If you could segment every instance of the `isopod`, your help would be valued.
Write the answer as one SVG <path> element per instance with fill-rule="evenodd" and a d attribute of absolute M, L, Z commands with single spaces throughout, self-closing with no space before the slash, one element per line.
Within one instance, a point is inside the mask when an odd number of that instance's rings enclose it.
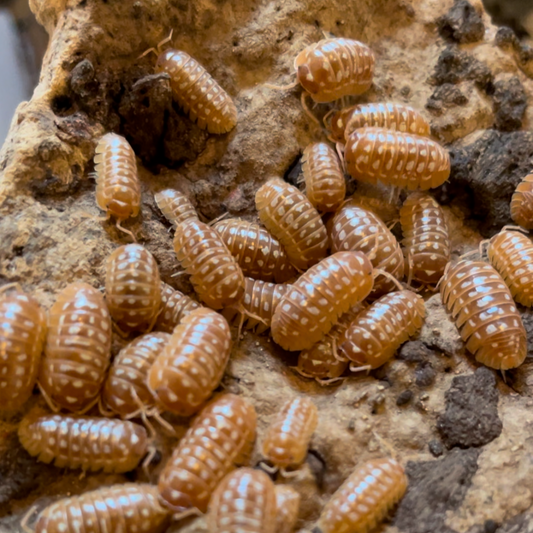
<path fill-rule="evenodd" d="M 13 292 L 0 294 L 0 411 L 15 411 L 21 408 L 31 395 L 38 376 L 40 361 L 46 334 L 46 315 L 34 298 L 17 289 Z M 0 290 L 5 291 L 8 286 L 4 286 Z"/>
<path fill-rule="evenodd" d="M 361 252 L 339 252 L 330 256 L 311 268 L 293 284 L 278 304 L 273 316 L 271 329 L 274 341 L 286 350 L 292 351 L 308 349 L 324 337 L 338 320 L 341 315 L 368 296 L 373 286 L 373 271 L 371 261 Z"/>
<path fill-rule="evenodd" d="M 170 223 L 176 226 L 189 219 L 198 219 L 197 212 L 187 196 L 179 191 L 172 189 L 164 189 L 154 194 L 154 200 L 164 216 Z"/>
<path fill-rule="evenodd" d="M 241 468 L 226 475 L 214 492 L 211 499 L 207 516 L 207 528 L 210 533 L 279 533 L 275 528 L 276 522 L 276 498 L 274 484 L 267 474 L 261 471 L 248 468 Z"/>
<path fill-rule="evenodd" d="M 35 533 L 73 533 L 77 532 L 90 533 L 114 532 L 129 533 L 163 533 L 169 525 L 169 512 L 159 503 L 157 490 L 155 486 L 144 484 L 126 483 L 102 488 L 79 495 L 61 499 L 44 509 L 38 516 L 35 527 Z"/>
<path fill-rule="evenodd" d="M 176 227 L 174 242 L 174 249 L 178 260 L 187 273 L 191 275 L 190 280 L 201 300 L 213 309 L 220 309 L 239 301 L 244 291 L 244 275 L 239 265 L 228 249 L 218 232 L 200 221 L 190 219 Z"/>
<path fill-rule="evenodd" d="M 239 219 L 225 219 L 216 223 L 214 227 L 219 233 L 231 253 L 237 260 L 245 276 L 269 282 L 283 283 L 296 276 L 297 272 L 290 263 L 284 249 L 278 240 L 271 235 L 267 230 L 257 224 Z"/>
<path fill-rule="evenodd" d="M 302 161 L 302 170 L 305 182 L 306 190 L 306 195 L 313 206 L 320 212 L 328 212 L 335 211 L 343 201 L 346 193 L 346 185 L 343 170 L 337 154 L 328 144 L 321 142 L 309 144 L 303 152 Z"/>
<path fill-rule="evenodd" d="M 468 351 L 475 355 L 476 360 L 485 365 L 502 371 L 520 366 L 527 355 L 527 341 L 526 332 L 510 291 L 500 274 L 490 265 L 481 261 L 462 260 L 450 267 L 441 280 L 440 290 L 443 303 L 454 320 Z"/>
<path fill-rule="evenodd" d="M 141 187 L 137 172 L 135 154 L 125 137 L 112 133 L 108 133 L 102 137 L 96 147 L 96 154 L 94 158 L 96 178 L 96 200 L 99 207 L 109 215 L 115 217 L 117 228 L 133 237 L 132 233 L 121 226 L 121 222 L 131 217 L 136 217 L 139 212 L 141 200 Z"/>
<path fill-rule="evenodd" d="M 161 306 L 160 311 L 154 326 L 155 330 L 168 333 L 172 333 L 175 327 L 189 314 L 194 310 L 202 306 L 190 297 L 162 282 L 161 283 Z"/>
<path fill-rule="evenodd" d="M 160 406 L 164 409 L 182 416 L 189 416 L 198 411 L 221 381 L 231 350 L 231 333 L 227 322 L 224 317 L 208 308 L 199 308 L 190 313 L 175 329 L 170 339 L 150 369 L 148 377 L 148 386 Z"/>
<path fill-rule="evenodd" d="M 297 397 L 284 404 L 272 423 L 268 428 L 262 443 L 262 456 L 277 468 L 284 469 L 298 466 L 304 461 L 307 454 L 310 441 L 318 422 L 318 409 L 310 399 L 303 397 Z"/>
<path fill-rule="evenodd" d="M 295 527 L 298 517 L 301 498 L 299 493 L 289 485 L 275 485 L 276 507 L 277 510 L 276 515 L 275 527 L 274 531 L 277 533 L 292 533 Z"/>
<path fill-rule="evenodd" d="M 366 533 L 373 530 L 382 521 L 395 505 L 404 495 L 407 489 L 407 478 L 403 468 L 395 459 L 373 459 L 355 469 L 331 498 L 324 508 L 317 523 L 317 533 Z"/>
<path fill-rule="evenodd" d="M 137 338 L 121 350 L 113 361 L 105 382 L 102 393 L 102 402 L 104 407 L 119 415 L 123 418 L 131 418 L 137 415 L 142 410 L 149 411 L 155 404 L 155 400 L 146 385 L 149 370 L 157 357 L 171 338 L 170 334 L 159 332 L 145 334 Z"/>
<path fill-rule="evenodd" d="M 195 508 L 202 512 L 206 511 L 211 495 L 224 476 L 234 469 L 236 465 L 242 465 L 247 461 L 255 440 L 256 426 L 256 413 L 252 405 L 241 397 L 231 394 L 224 394 L 212 401 L 197 415 L 186 434 L 180 441 L 161 473 L 158 486 L 162 501 L 175 512 L 182 512 Z"/>
<path fill-rule="evenodd" d="M 345 159 L 347 171 L 353 178 L 362 182 L 375 184 L 379 181 L 386 184 L 412 190 L 418 189 L 423 190 L 437 187 L 446 181 L 450 174 L 450 160 L 448 151 L 432 140 L 421 136 L 379 128 L 363 128 L 354 131 L 347 140 L 345 151 Z"/>
<path fill-rule="evenodd" d="M 53 463 L 56 467 L 74 469 L 80 468 L 84 471 L 101 471 L 113 473 L 123 473 L 135 469 L 148 450 L 148 437 L 144 427 L 129 421 L 114 419 L 49 415 L 36 418 L 24 418 L 18 429 L 19 440 L 28 453 L 44 463 Z"/>
<path fill-rule="evenodd" d="M 131 244 L 117 248 L 111 253 L 106 262 L 106 276 L 105 280 L 106 300 L 111 316 L 121 329 L 125 331 L 140 330 L 145 331 L 152 327 L 157 317 L 161 302 L 161 286 L 158 266 L 152 254 L 142 246 L 137 244 Z"/>
<path fill-rule="evenodd" d="M 404 238 L 402 243 L 407 252 L 408 260 L 406 264 L 409 271 L 409 278 L 423 284 L 434 285 L 440 280 L 449 261 L 451 255 L 450 242 L 447 225 L 442 208 L 429 194 L 422 192 L 413 192 L 405 201 L 400 211 L 400 220 Z"/>
<path fill-rule="evenodd" d="M 533 228 L 533 174 L 528 174 L 518 185 L 513 193 L 510 205 L 510 211 L 512 220 L 517 224 L 529 230 Z"/>
<path fill-rule="evenodd" d="M 77 282 L 69 285 L 58 294 L 56 301 L 51 308 L 48 315 L 48 332 L 38 380 L 40 388 L 51 407 L 55 410 L 62 408 L 75 412 L 87 411 L 97 401 L 111 359 L 111 319 L 103 297 L 99 291 L 85 283 Z"/>
<path fill-rule="evenodd" d="M 237 125 L 237 110 L 231 98 L 226 92 L 200 64 L 186 52 L 173 49 L 168 49 L 160 54 L 155 68 L 156 72 L 166 72 L 170 77 L 170 82 L 174 97 L 178 103 L 190 117 L 191 121 L 196 122 L 201 129 L 207 129 L 209 133 L 222 134 L 230 131 Z"/>
<path fill-rule="evenodd" d="M 487 251 L 488 256 L 492 265 L 501 275 L 509 288 L 514 299 L 517 303 L 529 307 L 533 306 L 533 243 L 529 237 L 519 232 L 503 230 L 491 239 Z"/>
<path fill-rule="evenodd" d="M 327 232 L 319 214 L 303 193 L 291 185 L 278 178 L 274 178 L 268 181 L 260 187 L 256 193 L 255 200 L 257 210 L 261 221 L 272 234 L 281 242 L 292 264 L 297 268 L 304 271 L 325 257 L 328 246 Z"/>

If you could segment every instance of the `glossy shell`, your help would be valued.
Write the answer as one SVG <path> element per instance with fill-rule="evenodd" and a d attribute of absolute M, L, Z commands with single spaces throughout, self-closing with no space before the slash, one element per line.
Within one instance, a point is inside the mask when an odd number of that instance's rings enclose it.
<path fill-rule="evenodd" d="M 197 212 L 187 196 L 179 191 L 172 189 L 164 189 L 154 194 L 154 199 L 157 205 L 167 220 L 175 226 L 189 219 L 198 219 Z"/>
<path fill-rule="evenodd" d="M 512 197 L 510 207 L 511 217 L 515 223 L 527 229 L 533 229 L 533 174 L 529 174 L 519 183 Z"/>
<path fill-rule="evenodd" d="M 161 285 L 161 306 L 154 328 L 155 330 L 168 333 L 172 333 L 175 327 L 180 324 L 184 317 L 188 315 L 194 310 L 203 306 L 190 297 L 162 282 Z"/>
<path fill-rule="evenodd" d="M 466 346 L 479 362 L 489 367 L 502 370 L 518 367 L 525 359 L 527 352 L 527 343 L 526 332 L 510 291 L 502 278 L 492 266 L 484 262 L 462 260 L 450 268 L 442 278 L 440 289 L 442 300 L 448 311 L 452 316 Z"/>
<path fill-rule="evenodd" d="M 299 493 L 289 485 L 275 485 L 276 507 L 276 518 L 274 531 L 277 533 L 292 533 L 295 527 L 298 517 L 301 498 Z"/>

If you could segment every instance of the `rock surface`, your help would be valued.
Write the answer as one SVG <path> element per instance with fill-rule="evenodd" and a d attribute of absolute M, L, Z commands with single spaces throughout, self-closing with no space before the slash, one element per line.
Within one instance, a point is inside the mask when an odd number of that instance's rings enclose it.
<path fill-rule="evenodd" d="M 450 224 L 454 258 L 476 247 L 482 236 L 489 236 L 509 221 L 508 202 L 516 183 L 532 168 L 533 140 L 529 131 L 533 112 L 524 106 L 533 94 L 533 53 L 510 33 L 494 28 L 477 0 L 358 0 L 356 10 L 339 0 L 221 0 L 115 1 L 31 0 L 32 8 L 51 36 L 39 84 L 31 101 L 19 105 L 0 158 L 0 283 L 19 282 L 48 308 L 59 290 L 71 281 L 85 281 L 96 287 L 103 286 L 105 257 L 128 239 L 111 224 L 93 219 L 100 215 L 95 204 L 92 156 L 99 136 L 110 129 L 126 135 L 138 153 L 143 195 L 142 214 L 125 224 L 157 258 L 163 280 L 190 294 L 192 289 L 186 277 L 171 278 L 177 269 L 169 229 L 154 203 L 153 192 L 170 186 L 184 191 L 207 220 L 226 211 L 255 220 L 253 197 L 258 187 L 271 176 L 297 178 L 300 154 L 308 143 L 326 137 L 301 109 L 299 88 L 282 92 L 265 86 L 293 82 L 293 57 L 307 45 L 328 34 L 356 38 L 369 44 L 377 55 L 376 74 L 372 90 L 352 102 L 392 100 L 416 107 L 431 121 L 433 134 L 450 148 L 453 162 L 451 180 L 436 192 Z M 412 533 L 526 531 L 533 502 L 532 427 L 533 415 L 528 373 L 517 371 L 510 387 L 467 355 L 456 329 L 435 294 L 427 300 L 427 321 L 419 337 L 401 349 L 400 356 L 368 376 L 360 374 L 328 388 L 298 377 L 290 368 L 297 360 L 267 339 L 248 333 L 234 349 L 222 387 L 251 399 L 258 412 L 260 437 L 283 401 L 299 393 L 311 396 L 320 410 L 320 421 L 300 477 L 289 480 L 303 496 L 298 528 L 310 529 L 325 502 L 360 461 L 393 453 L 406 465 L 411 485 L 392 520 L 382 530 Z M 146 480 L 141 470 L 118 476 L 61 471 L 34 462 L 19 446 L 14 436 L 20 417 L 0 422 L 0 531 L 20 531 L 19 520 L 34 503 L 40 508 L 55 499 L 128 479 Z M 167 76 L 154 74 L 154 54 L 138 57 L 166 37 L 174 27 L 173 44 L 195 56 L 233 97 L 239 112 L 238 127 L 226 136 L 211 136 L 196 127 L 172 101 Z M 154 481 L 176 441 L 159 430 L 156 444 L 162 456 L 149 475 Z M 470 431 L 477 416 L 481 421 L 490 409 L 490 438 Z M 206 532 L 203 518 L 172 526 L 172 531 Z M 44 407 L 43 399 L 35 394 L 24 411 Z M 169 417 L 182 436 L 187 422 Z M 116 336 L 112 349 L 116 354 L 125 341 Z M 332 106 L 322 105 L 313 110 L 320 117 Z M 469 397 L 468 384 L 475 385 L 477 394 Z M 260 461 L 257 445 L 252 464 Z M 501 420 L 501 434 L 494 429 Z"/>

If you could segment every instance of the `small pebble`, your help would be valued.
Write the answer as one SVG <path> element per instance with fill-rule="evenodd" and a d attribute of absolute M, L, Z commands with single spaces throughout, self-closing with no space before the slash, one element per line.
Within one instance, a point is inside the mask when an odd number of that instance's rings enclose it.
<path fill-rule="evenodd" d="M 412 400 L 413 396 L 413 392 L 410 390 L 406 390 L 401 393 L 397 396 L 396 402 L 397 406 L 402 406 L 407 404 Z"/>
<path fill-rule="evenodd" d="M 442 443 L 438 440 L 431 440 L 428 445 L 430 453 L 435 457 L 437 457 L 441 456 L 444 452 L 444 448 Z"/>

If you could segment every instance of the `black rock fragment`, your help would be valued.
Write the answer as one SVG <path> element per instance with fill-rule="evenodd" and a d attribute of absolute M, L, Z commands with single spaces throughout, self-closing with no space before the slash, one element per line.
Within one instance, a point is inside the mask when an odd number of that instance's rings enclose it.
<path fill-rule="evenodd" d="M 427 387 L 431 386 L 434 382 L 436 378 L 436 372 L 432 364 L 428 361 L 423 361 L 418 364 L 415 370 L 415 382 L 417 386 L 422 387 Z"/>
<path fill-rule="evenodd" d="M 434 457 L 438 457 L 444 454 L 444 448 L 442 444 L 439 440 L 433 439 L 435 440 L 431 440 L 428 444 L 428 447 L 430 452 Z"/>
<path fill-rule="evenodd" d="M 460 43 L 471 43 L 479 41 L 483 39 L 485 28 L 481 16 L 471 4 L 466 0 L 455 0 L 454 4 L 450 10 L 444 15 L 438 19 L 437 24 L 440 35 L 444 38 Z"/>
<path fill-rule="evenodd" d="M 396 357 L 398 359 L 413 363 L 420 363 L 429 359 L 429 357 L 438 355 L 438 352 L 429 348 L 420 340 L 413 340 L 405 343 L 400 349 Z"/>
<path fill-rule="evenodd" d="M 494 91 L 493 98 L 494 102 L 495 120 L 494 127 L 501 131 L 514 131 L 521 128 L 524 115 L 527 105 L 527 98 L 526 93 L 520 81 L 517 77 L 513 77 L 507 80 L 500 80 L 494 84 Z"/>
<path fill-rule="evenodd" d="M 469 100 L 467 95 L 457 86 L 450 83 L 446 83 L 439 86 L 434 90 L 433 94 L 429 97 L 425 107 L 431 112 L 436 115 L 441 115 L 445 109 L 458 106 L 463 106 L 467 104 Z"/>
<path fill-rule="evenodd" d="M 398 406 L 402 406 L 407 404 L 412 400 L 413 396 L 413 392 L 410 390 L 405 390 L 399 394 L 396 400 L 396 405 Z"/>

